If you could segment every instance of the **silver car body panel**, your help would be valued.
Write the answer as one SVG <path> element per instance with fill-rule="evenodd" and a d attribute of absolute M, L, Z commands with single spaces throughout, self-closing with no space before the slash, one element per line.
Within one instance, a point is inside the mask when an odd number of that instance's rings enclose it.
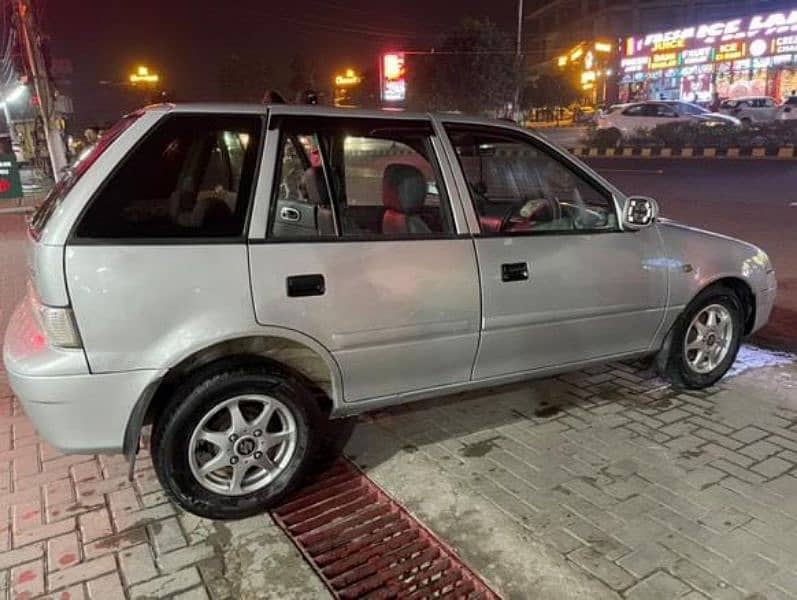
<path fill-rule="evenodd" d="M 316 107 L 201 104 L 151 107 L 111 145 L 68 194 L 36 241 L 31 239 L 30 267 L 33 286 L 45 304 L 73 307 L 86 352 L 30 347 L 32 320 L 29 304 L 20 308 L 6 337 L 4 358 L 12 384 L 42 432 L 68 451 L 118 450 L 122 445 L 125 424 L 145 391 L 183 360 L 222 342 L 252 337 L 291 341 L 311 350 L 327 367 L 334 416 L 357 413 L 387 405 L 557 373 L 590 364 L 655 353 L 678 314 L 703 287 L 719 279 L 732 276 L 748 283 L 757 301 L 756 328 L 768 319 L 776 288 L 770 263 L 763 251 L 743 242 L 664 222 L 639 232 L 483 238 L 457 158 L 443 131 L 443 122 L 489 126 L 524 134 L 611 193 L 619 216 L 627 198 L 605 179 L 546 140 L 513 125 L 460 116 L 344 110 Z M 456 223 L 457 235 L 450 239 L 308 243 L 271 243 L 264 238 L 278 147 L 276 131 L 268 131 L 254 197 L 247 242 L 155 244 L 139 243 L 66 244 L 73 226 L 97 188 L 152 126 L 168 112 L 266 114 L 280 114 L 431 120 L 438 133 L 434 142 Z M 328 294 L 318 298 L 287 298 L 284 278 L 303 273 L 324 273 Z M 533 275 L 527 285 L 510 287 L 495 279 L 501 262 L 526 259 Z M 62 439 L 52 423 L 76 415 L 74 428 L 85 439 Z"/>

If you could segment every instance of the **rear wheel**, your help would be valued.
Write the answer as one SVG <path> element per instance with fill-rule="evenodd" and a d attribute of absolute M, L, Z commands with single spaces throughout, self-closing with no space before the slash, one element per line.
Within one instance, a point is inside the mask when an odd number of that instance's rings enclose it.
<path fill-rule="evenodd" d="M 259 367 L 243 367 L 224 370 L 188 381 L 174 396 L 155 424 L 151 443 L 153 460 L 159 480 L 169 495 L 185 510 L 206 518 L 221 519 L 243 518 L 263 511 L 279 502 L 295 488 L 312 465 L 321 421 L 319 410 L 310 392 L 300 383 L 280 374 L 270 373 Z"/>
<path fill-rule="evenodd" d="M 740 346 L 743 323 L 743 310 L 738 296 L 731 290 L 722 286 L 718 286 L 704 291 L 692 302 L 683 314 L 674 328 L 666 374 L 673 383 L 692 389 L 702 389 L 715 384 L 728 370 L 735 360 Z"/>

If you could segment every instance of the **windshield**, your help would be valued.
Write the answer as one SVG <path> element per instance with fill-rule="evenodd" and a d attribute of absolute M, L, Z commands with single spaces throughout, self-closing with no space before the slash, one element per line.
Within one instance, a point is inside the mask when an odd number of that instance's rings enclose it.
<path fill-rule="evenodd" d="M 32 217 L 29 228 L 32 236 L 38 240 L 44 228 L 55 210 L 74 186 L 104 152 L 111 146 L 114 141 L 140 117 L 141 113 L 136 113 L 125 117 L 101 135 L 98 141 L 83 153 L 75 163 L 69 167 L 67 172 L 54 186 Z"/>
<path fill-rule="evenodd" d="M 677 103 L 676 107 L 678 111 L 684 114 L 695 115 L 700 115 L 705 114 L 709 112 L 708 110 L 698 105 L 684 102 L 679 102 L 681 103 Z"/>

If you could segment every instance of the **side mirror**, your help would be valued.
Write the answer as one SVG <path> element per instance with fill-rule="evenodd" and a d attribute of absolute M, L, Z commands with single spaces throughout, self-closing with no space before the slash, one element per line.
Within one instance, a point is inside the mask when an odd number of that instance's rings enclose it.
<path fill-rule="evenodd" d="M 654 223 L 659 214 L 659 206 L 656 200 L 652 198 L 643 196 L 632 196 L 627 198 L 623 211 L 623 221 L 626 229 L 635 230 L 646 228 Z"/>

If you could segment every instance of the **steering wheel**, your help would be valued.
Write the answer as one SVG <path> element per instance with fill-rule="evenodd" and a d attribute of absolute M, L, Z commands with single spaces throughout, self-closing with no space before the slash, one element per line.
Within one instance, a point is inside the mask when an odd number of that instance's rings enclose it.
<path fill-rule="evenodd" d="M 512 205 L 503 218 L 500 231 L 506 231 L 521 230 L 529 228 L 531 224 L 537 221 L 546 222 L 553 222 L 562 218 L 562 209 L 557 197 L 542 197 L 528 200 L 521 205 Z"/>

